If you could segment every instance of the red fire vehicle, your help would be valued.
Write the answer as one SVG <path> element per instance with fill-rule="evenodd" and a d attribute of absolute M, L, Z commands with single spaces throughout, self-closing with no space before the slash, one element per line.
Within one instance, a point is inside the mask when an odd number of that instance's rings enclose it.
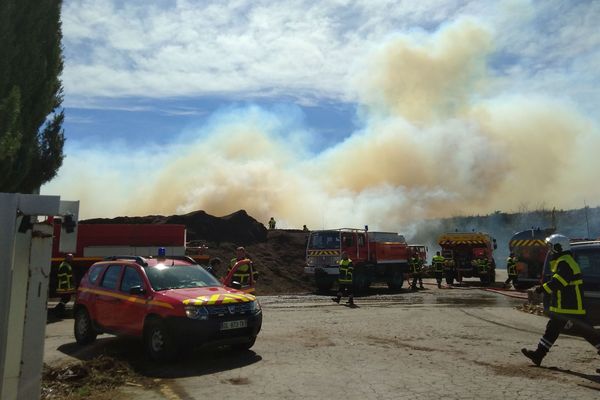
<path fill-rule="evenodd" d="M 186 226 L 179 224 L 90 224 L 80 223 L 77 227 L 77 245 L 71 265 L 73 270 L 76 285 L 91 265 L 107 257 L 121 254 L 146 257 L 151 256 L 156 256 L 160 247 L 164 248 L 166 256 L 183 256 L 187 254 L 199 264 L 208 264 L 209 257 L 197 248 L 190 249 L 195 251 L 190 255 L 186 243 Z M 55 297 L 58 265 L 64 260 L 65 254 L 59 251 L 60 236 L 62 232 L 60 220 L 54 219 L 54 236 L 52 254 L 52 266 L 50 278 L 50 297 Z"/>
<path fill-rule="evenodd" d="M 151 358 L 158 360 L 172 360 L 183 351 L 203 344 L 231 345 L 234 350 L 247 350 L 253 346 L 262 324 L 262 313 L 260 305 L 255 296 L 223 286 L 217 279 L 188 257 L 147 258 L 136 256 L 115 256 L 94 264 L 84 276 L 78 289 L 74 310 L 74 332 L 77 343 L 81 345 L 92 343 L 100 332 L 142 338 L 146 349 Z"/>
<path fill-rule="evenodd" d="M 482 283 L 491 283 L 495 282 L 495 262 L 493 256 L 493 250 L 497 248 L 496 240 L 488 234 L 480 232 L 453 232 L 444 234 L 439 237 L 438 242 L 442 250 L 442 254 L 449 264 L 453 266 L 454 274 L 453 278 L 449 283 L 450 285 L 455 278 L 458 282 L 462 282 L 463 277 L 479 277 Z M 474 265 L 474 261 L 481 258 L 486 258 L 490 264 L 489 273 L 484 276 L 480 276 L 477 266 Z"/>
<path fill-rule="evenodd" d="M 511 238 L 509 242 L 509 249 L 518 259 L 516 266 L 518 274 L 518 279 L 515 287 L 519 289 L 525 289 L 530 288 L 540 283 L 543 275 L 543 268 L 548 248 L 544 239 L 554 233 L 555 229 L 553 228 L 539 229 L 531 229 L 515 233 Z"/>
<path fill-rule="evenodd" d="M 329 290 L 337 279 L 339 275 L 339 262 L 342 252 L 346 252 L 353 263 L 354 269 L 353 281 L 355 292 L 365 291 L 373 282 L 386 282 L 391 289 L 400 289 L 404 280 L 404 274 L 408 272 L 408 247 L 404 237 L 394 232 L 371 232 L 367 230 L 345 228 L 341 229 L 312 231 L 308 239 L 306 254 L 305 274 L 314 278 L 318 290 Z"/>

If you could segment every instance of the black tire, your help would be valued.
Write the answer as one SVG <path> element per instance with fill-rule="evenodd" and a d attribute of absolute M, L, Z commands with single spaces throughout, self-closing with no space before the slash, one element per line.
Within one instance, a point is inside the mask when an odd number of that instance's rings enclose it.
<path fill-rule="evenodd" d="M 333 281 L 330 280 L 320 279 L 316 281 L 316 286 L 318 291 L 321 292 L 327 292 L 331 289 L 333 285 Z"/>
<path fill-rule="evenodd" d="M 150 358 L 156 361 L 170 361 L 175 359 L 179 352 L 179 347 L 173 336 L 166 326 L 162 321 L 150 321 L 144 330 L 144 344 L 146 351 Z"/>
<path fill-rule="evenodd" d="M 388 279 L 387 284 L 389 289 L 392 290 L 399 290 L 402 288 L 404 281 L 404 274 L 400 271 L 396 270 L 391 273 L 391 275 Z"/>
<path fill-rule="evenodd" d="M 496 274 L 495 269 L 491 271 L 490 276 L 490 283 L 494 284 L 496 281 Z"/>
<path fill-rule="evenodd" d="M 79 345 L 86 345 L 91 343 L 95 341 L 97 337 L 97 333 L 94 328 L 93 323 L 86 309 L 82 307 L 76 310 L 74 318 L 74 334 L 76 341 Z"/>
<path fill-rule="evenodd" d="M 231 345 L 231 349 L 235 351 L 246 351 L 253 347 L 253 344 L 254 346 L 256 339 L 256 335 L 249 340 L 249 341 L 241 343 Z"/>
<path fill-rule="evenodd" d="M 369 283 L 365 274 L 363 273 L 359 273 L 354 275 L 353 280 L 353 293 L 356 295 L 361 295 L 366 293 L 368 289 L 369 285 Z"/>

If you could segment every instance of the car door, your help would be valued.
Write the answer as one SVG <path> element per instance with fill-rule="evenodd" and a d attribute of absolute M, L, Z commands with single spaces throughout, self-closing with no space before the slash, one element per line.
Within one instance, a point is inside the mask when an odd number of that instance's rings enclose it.
<path fill-rule="evenodd" d="M 115 323 L 124 333 L 132 335 L 139 336 L 142 332 L 146 309 L 146 298 L 148 294 L 148 288 L 142 277 L 138 267 L 132 266 L 126 266 L 123 272 L 119 290 L 124 299 L 120 306 L 118 315 L 115 316 Z M 136 287 L 141 288 L 144 292 L 132 294 L 131 289 Z"/>
<path fill-rule="evenodd" d="M 122 270 L 122 265 L 115 264 L 107 267 L 101 281 L 98 286 L 96 301 L 96 322 L 104 328 L 108 330 L 113 330 L 116 322 L 115 319 L 118 314 L 121 301 L 119 298 L 120 295 L 117 290 L 120 281 Z"/>
<path fill-rule="evenodd" d="M 600 242 L 598 245 L 574 246 L 574 256 L 580 267 L 583 276 L 585 297 L 585 303 L 588 319 L 593 325 L 600 325 Z"/>

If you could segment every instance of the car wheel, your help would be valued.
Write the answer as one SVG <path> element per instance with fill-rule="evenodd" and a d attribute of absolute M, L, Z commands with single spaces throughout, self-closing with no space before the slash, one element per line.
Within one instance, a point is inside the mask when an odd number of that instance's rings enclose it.
<path fill-rule="evenodd" d="M 85 308 L 80 308 L 75 312 L 74 323 L 74 333 L 76 341 L 79 345 L 84 345 L 92 343 L 97 338 L 97 334 L 93 326 L 93 324 L 88 312 Z"/>
<path fill-rule="evenodd" d="M 178 355 L 178 345 L 163 322 L 159 321 L 153 321 L 144 329 L 144 342 L 147 354 L 154 360 L 159 361 L 167 361 L 172 360 Z"/>
<path fill-rule="evenodd" d="M 257 337 L 252 337 L 249 341 L 241 343 L 231 345 L 232 350 L 239 351 L 245 351 L 250 349 L 255 344 L 256 338 Z"/>

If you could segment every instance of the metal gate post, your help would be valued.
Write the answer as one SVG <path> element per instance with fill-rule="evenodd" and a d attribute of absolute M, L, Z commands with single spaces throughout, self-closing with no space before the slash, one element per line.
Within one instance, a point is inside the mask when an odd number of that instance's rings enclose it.
<path fill-rule="evenodd" d="M 3 398 L 4 388 L 5 365 L 9 324 L 8 323 L 12 277 L 12 271 L 14 247 L 16 227 L 16 214 L 18 199 L 16 194 L 0 193 L 0 398 Z"/>
<path fill-rule="evenodd" d="M 45 334 L 47 318 L 47 305 L 49 274 L 51 265 L 49 261 L 51 259 L 53 228 L 52 224 L 34 224 L 32 231 L 31 246 L 29 256 L 29 276 L 27 288 L 25 320 L 21 357 L 21 373 L 19 379 L 18 395 L 17 400 L 24 400 L 40 398 L 41 386 L 40 378 L 42 374 Z M 34 349 L 38 351 L 28 351 Z"/>
<path fill-rule="evenodd" d="M 59 214 L 60 197 L 19 194 L 0 193 L 0 361 L 0 399 L 6 400 L 39 398 L 46 316 L 47 277 L 43 278 L 43 273 L 49 269 L 51 254 L 51 228 L 42 224 L 24 224 L 29 220 L 26 216 L 31 216 L 31 222 L 35 222 L 37 216 L 51 216 Z"/>

